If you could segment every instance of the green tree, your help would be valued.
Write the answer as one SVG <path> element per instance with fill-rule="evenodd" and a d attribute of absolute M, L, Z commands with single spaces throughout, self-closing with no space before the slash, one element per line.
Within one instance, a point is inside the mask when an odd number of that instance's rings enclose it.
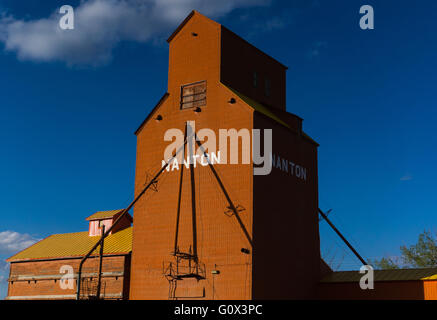
<path fill-rule="evenodd" d="M 411 266 L 420 268 L 433 267 L 437 267 L 437 239 L 430 231 L 426 231 L 419 235 L 419 239 L 417 244 L 413 245 L 408 248 L 406 246 L 402 246 L 401 249 L 402 256 L 406 264 Z"/>
<path fill-rule="evenodd" d="M 371 264 L 374 268 L 379 269 L 385 270 L 388 269 L 399 269 L 400 267 L 398 263 L 393 260 L 393 258 L 386 258 L 384 257 L 380 260 L 378 260 L 370 261 L 370 266 Z"/>
<path fill-rule="evenodd" d="M 424 268 L 437 267 L 437 238 L 429 231 L 425 231 L 419 235 L 418 242 L 414 245 L 408 246 L 401 246 L 400 248 L 402 256 L 398 259 L 392 258 L 383 258 L 379 260 L 371 261 L 371 265 L 378 269 L 388 269 L 409 268 Z"/>

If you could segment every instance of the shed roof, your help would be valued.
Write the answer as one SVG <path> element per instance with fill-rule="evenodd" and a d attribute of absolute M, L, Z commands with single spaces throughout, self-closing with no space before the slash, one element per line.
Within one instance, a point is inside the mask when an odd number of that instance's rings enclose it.
<path fill-rule="evenodd" d="M 86 255 L 101 237 L 90 237 L 87 231 L 83 232 L 60 234 L 52 235 L 40 241 L 6 260 L 9 262 L 13 262 L 31 260 L 37 260 L 58 258 L 77 257 Z M 132 252 L 132 226 L 112 234 L 108 235 L 105 239 L 104 246 L 104 254 L 126 254 Z M 98 254 L 99 247 L 94 253 L 94 254 Z"/>
<path fill-rule="evenodd" d="M 100 211 L 97 212 L 86 218 L 87 221 L 96 220 L 108 219 L 122 212 L 125 209 L 118 209 L 118 210 Z"/>
<path fill-rule="evenodd" d="M 406 281 L 429 280 L 437 280 L 437 268 L 423 268 L 419 269 L 404 269 L 382 270 L 374 270 L 374 281 Z M 358 271 L 340 271 L 338 272 L 334 272 L 328 275 L 321 280 L 321 283 L 332 283 L 359 282 L 361 278 L 364 274 L 362 274 Z"/>

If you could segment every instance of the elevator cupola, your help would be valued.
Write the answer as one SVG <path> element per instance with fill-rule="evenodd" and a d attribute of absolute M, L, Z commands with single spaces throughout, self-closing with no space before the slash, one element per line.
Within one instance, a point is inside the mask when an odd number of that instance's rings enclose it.
<path fill-rule="evenodd" d="M 121 210 L 100 211 L 95 213 L 87 218 L 86 219 L 89 223 L 89 236 L 101 236 L 102 227 L 105 226 L 105 230 L 109 230 L 120 215 L 125 209 L 119 209 Z M 123 218 L 123 221 L 119 222 L 113 230 L 111 230 L 110 234 L 113 234 L 130 226 L 133 221 L 133 217 L 128 214 Z"/>

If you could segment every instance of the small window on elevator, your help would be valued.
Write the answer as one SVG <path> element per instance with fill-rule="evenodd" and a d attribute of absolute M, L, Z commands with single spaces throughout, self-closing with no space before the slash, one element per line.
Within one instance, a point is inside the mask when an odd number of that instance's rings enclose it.
<path fill-rule="evenodd" d="M 265 81 L 265 95 L 268 97 L 270 97 L 271 93 L 271 82 L 269 78 L 266 78 Z"/>
<path fill-rule="evenodd" d="M 207 105 L 206 104 L 206 81 L 198 82 L 182 86 L 181 89 L 181 101 L 180 103 L 181 109 L 185 109 L 203 106 Z"/>

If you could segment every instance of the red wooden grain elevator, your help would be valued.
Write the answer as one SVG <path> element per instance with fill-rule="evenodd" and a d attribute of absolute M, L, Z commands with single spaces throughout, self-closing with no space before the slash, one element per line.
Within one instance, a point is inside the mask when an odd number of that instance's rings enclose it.
<path fill-rule="evenodd" d="M 286 111 L 286 67 L 221 25 L 193 11 L 168 39 L 169 53 L 168 88 L 154 108 L 136 131 L 137 141 L 135 195 L 134 222 L 127 209 L 98 212 L 87 218 L 89 225 L 88 231 L 50 236 L 8 259 L 11 264 L 7 299 L 240 299 L 437 299 L 437 268 L 414 270 L 389 270 L 375 271 L 375 290 L 361 290 L 359 283 L 362 275 L 357 271 L 333 272 L 320 256 L 318 204 L 317 143 L 302 131 L 302 118 Z M 215 133 L 217 150 L 228 163 L 209 165 L 179 163 L 176 169 L 171 165 L 154 179 L 156 173 L 163 170 L 164 151 L 173 142 L 178 149 L 185 145 L 183 138 L 179 145 L 168 129 L 178 129 L 185 137 L 190 134 L 188 124 L 195 127 L 196 135 L 203 140 L 207 128 Z M 265 175 L 254 175 L 255 164 L 251 160 L 245 163 L 243 153 L 246 131 L 253 148 L 252 130 L 272 130 L 271 171 Z M 67 290 L 60 289 L 59 267 L 69 264 L 77 280 L 80 260 L 100 241 L 103 225 L 108 231 L 101 256 L 95 251 L 84 263 L 81 275 L 81 291 L 76 286 Z M 238 146 L 238 162 L 229 164 L 232 143 Z M 220 132 L 232 129 L 241 135 L 236 141 Z M 95 283 L 100 274 L 103 290 L 96 294 Z M 191 148 L 184 148 L 180 159 L 189 157 Z"/>
<path fill-rule="evenodd" d="M 320 258 L 317 207 L 317 144 L 302 131 L 302 119 L 286 111 L 285 87 L 286 67 L 219 24 L 198 13 L 193 11 L 169 38 L 169 75 L 167 92 L 137 131 L 137 151 L 135 187 L 136 195 L 143 189 L 148 177 L 162 163 L 164 151 L 168 144 L 163 138 L 167 128 L 178 128 L 183 132 L 186 121 L 195 121 L 196 131 L 206 128 L 214 130 L 219 138 L 219 129 L 272 129 L 273 141 L 273 167 L 270 175 L 253 175 L 253 164 L 219 164 L 214 166 L 226 191 L 224 192 L 209 167 L 199 166 L 195 168 L 165 172 L 157 185 L 157 190 L 140 199 L 134 210 L 133 252 L 130 296 L 134 299 L 173 299 L 194 298 L 217 299 L 282 299 L 314 297 L 317 284 L 320 278 Z M 229 209 L 226 192 L 239 211 L 239 219 Z M 174 249 L 176 229 L 178 233 L 178 248 Z M 180 274 L 171 274 L 171 268 L 180 268 Z M 199 269 L 195 272 L 188 269 L 190 263 Z M 178 207 L 179 211 L 179 223 L 177 228 Z"/>

